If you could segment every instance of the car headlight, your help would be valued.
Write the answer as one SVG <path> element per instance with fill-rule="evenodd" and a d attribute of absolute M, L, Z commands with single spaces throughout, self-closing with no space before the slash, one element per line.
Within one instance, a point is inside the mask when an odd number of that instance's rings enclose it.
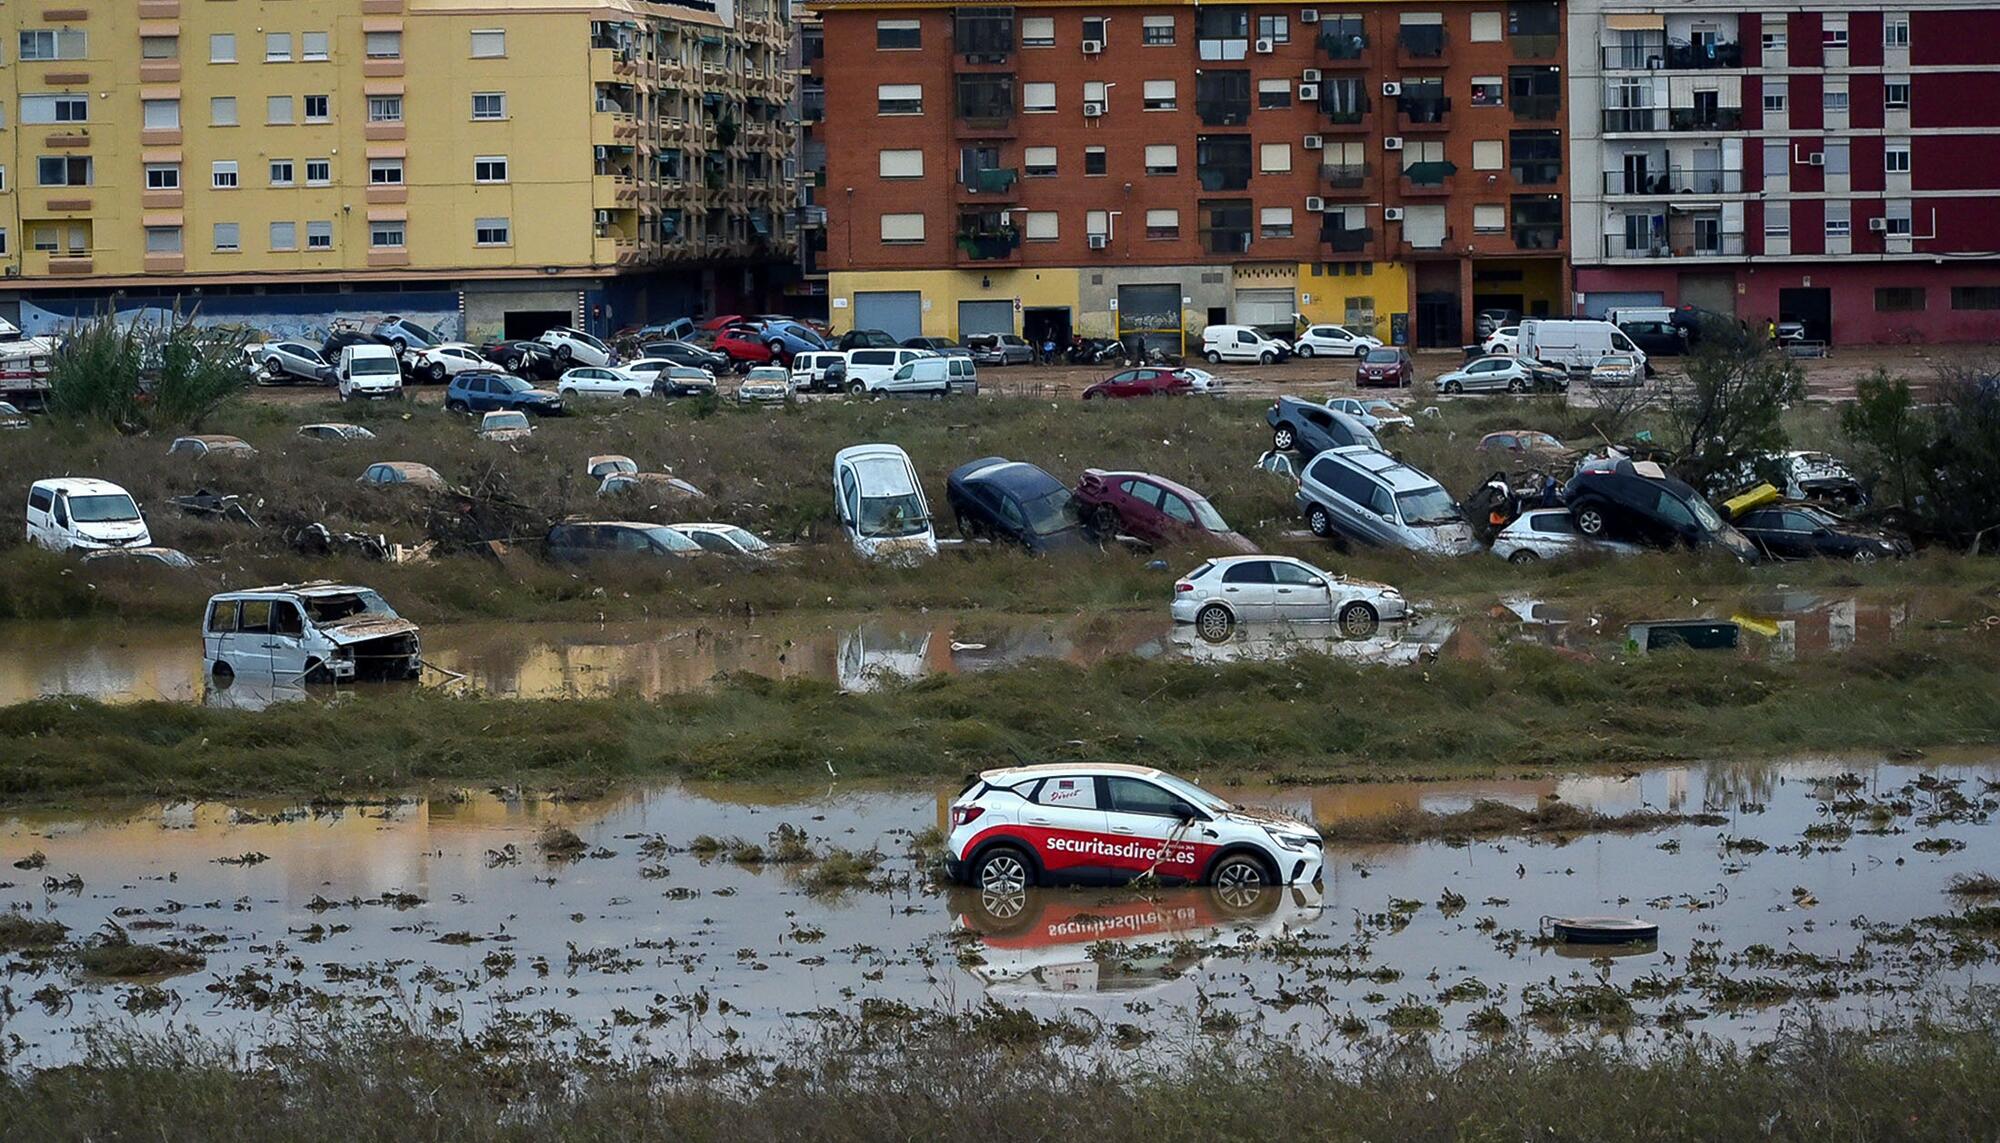
<path fill-rule="evenodd" d="M 1272 832 L 1271 836 L 1278 845 L 1287 849 L 1299 852 L 1308 852 L 1322 848 L 1323 842 L 1317 833 L 1282 833 Z"/>

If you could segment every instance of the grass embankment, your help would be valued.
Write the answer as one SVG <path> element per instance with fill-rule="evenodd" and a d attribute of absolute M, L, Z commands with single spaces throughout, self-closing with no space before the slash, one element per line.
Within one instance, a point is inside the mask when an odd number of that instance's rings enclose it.
<path fill-rule="evenodd" d="M 0 1077 L 0 1119 L 15 1138 L 205 1140 L 441 1138 L 470 1141 L 652 1137 L 688 1140 L 1087 1139 L 1108 1143 L 1291 1138 L 1433 1140 L 1987 1139 L 2000 1112 L 2000 1039 L 1989 1020 L 1953 1027 L 1924 1023 L 1889 1036 L 1807 1028 L 1757 1051 L 1690 1043 L 1636 1056 L 1603 1042 L 1555 1051 L 1501 1038 L 1457 1063 L 1436 1058 L 1418 1038 L 1369 1041 L 1348 1065 L 1288 1047 L 1218 1040 L 1167 1053 L 1172 1070 L 1125 1061 L 1081 1062 L 1061 1046 L 1088 1028 L 990 1009 L 951 1022 L 867 1023 L 785 1053 L 783 1068 L 712 1058 L 673 1065 L 571 1058 L 541 1047 L 511 1050 L 404 1035 L 348 1035 L 276 1046 L 255 1063 L 193 1040 L 143 1041 L 100 1035 L 82 1065 Z"/>
<path fill-rule="evenodd" d="M 18 803 L 99 795 L 368 794 L 435 780 L 555 783 L 579 778 L 824 779 L 830 767 L 844 779 L 944 780 L 1016 760 L 1092 759 L 1161 765 L 1201 779 L 1291 782 L 1504 773 L 1689 759 L 2000 742 L 2000 708 L 1992 701 L 2000 644 L 1970 639 L 1944 653 L 1887 645 L 1802 664 L 1765 663 L 1703 653 L 1658 654 L 1625 664 L 1582 662 L 1536 646 L 1509 646 L 1484 659 L 1445 660 L 1411 669 L 1364 668 L 1318 656 L 1214 667 L 1120 657 L 1087 669 L 1051 661 L 999 672 L 934 677 L 863 694 L 841 694 L 828 683 L 735 677 L 713 692 L 654 700 L 521 701 L 450 697 L 436 692 L 364 693 L 338 703 L 287 703 L 253 714 L 158 703 L 110 706 L 61 699 L 0 709 L 0 799 Z"/>

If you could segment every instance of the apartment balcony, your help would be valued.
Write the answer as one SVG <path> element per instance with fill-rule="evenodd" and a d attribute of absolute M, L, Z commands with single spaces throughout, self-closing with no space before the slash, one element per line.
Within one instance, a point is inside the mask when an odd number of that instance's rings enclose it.
<path fill-rule="evenodd" d="M 1517 34 L 1507 36 L 1516 59 L 1553 59 L 1559 55 L 1561 43 L 1559 35 L 1554 33 L 1544 34 Z"/>
<path fill-rule="evenodd" d="M 598 209 L 629 209 L 636 205 L 640 195 L 640 188 L 635 178 L 628 174 L 599 174 L 592 177 L 592 206 Z"/>
<path fill-rule="evenodd" d="M 597 112 L 591 116 L 590 127 L 592 145 L 623 147 L 636 145 L 641 133 L 639 121 L 635 114 L 599 105 Z"/>
<path fill-rule="evenodd" d="M 1651 197 L 1681 197 L 1743 193 L 1743 172 L 1736 170 L 1686 170 L 1679 167 L 1641 174 L 1634 172 L 1604 172 L 1603 177 L 1604 194 L 1610 196 Z"/>
<path fill-rule="evenodd" d="M 65 253 L 49 251 L 28 250 L 23 252 L 23 274 L 30 278 L 47 277 L 84 276 L 94 272 L 94 258 L 90 252 Z"/>
<path fill-rule="evenodd" d="M 1511 102 L 1516 122 L 1532 122 L 1553 121 L 1561 118 L 1561 97 L 1557 94 L 1517 96 Z"/>
<path fill-rule="evenodd" d="M 594 84 L 613 85 L 629 85 L 636 82 L 640 75 L 640 69 L 626 49 L 606 47 L 595 47 L 588 50 L 590 78 Z"/>
<path fill-rule="evenodd" d="M 1734 131 L 1742 129 L 1742 108 L 1719 107 L 1708 109 L 1686 108 L 1670 108 L 1668 116 L 1668 129 L 1677 132 L 1699 132 Z"/>
<path fill-rule="evenodd" d="M 1456 165 L 1448 161 L 1427 161 L 1413 164 L 1402 171 L 1401 188 L 1404 196 L 1417 198 L 1450 195 L 1454 189 Z"/>
<path fill-rule="evenodd" d="M 639 242 L 636 237 L 624 235 L 607 235 L 593 238 L 593 263 L 602 266 L 626 265 L 636 261 L 639 250 Z"/>
<path fill-rule="evenodd" d="M 1019 258 L 1020 232 L 1013 228 L 991 230 L 960 231 L 956 237 L 957 261 L 982 263 L 997 262 L 1017 262 Z"/>
<path fill-rule="evenodd" d="M 1365 34 L 1349 32 L 1344 33 L 1335 29 L 1323 29 L 1318 37 L 1318 45 L 1324 67 L 1356 67 L 1365 65 L 1369 43 Z"/>
<path fill-rule="evenodd" d="M 1675 260 L 1713 258 L 1739 258 L 1745 255 L 1745 236 L 1738 234 L 1720 234 L 1708 238 L 1669 240 L 1650 247 L 1615 246 L 1607 250 L 1607 256 L 1616 259 L 1639 260 Z"/>
<path fill-rule="evenodd" d="M 1366 191 L 1370 169 L 1369 164 L 1354 164 L 1326 165 L 1321 168 L 1321 180 L 1327 194 L 1337 195 L 1346 192 Z"/>
<path fill-rule="evenodd" d="M 1333 85 L 1322 84 L 1320 101 L 1321 133 L 1340 133 L 1367 129 L 1371 101 L 1365 94 L 1358 97 L 1341 98 L 1328 89 Z"/>
<path fill-rule="evenodd" d="M 1016 168 L 984 168 L 963 172 L 957 184 L 961 197 L 990 201 L 1012 201 L 1018 197 L 1018 173 Z"/>
<path fill-rule="evenodd" d="M 1407 96 L 1398 97 L 1398 123 L 1404 133 L 1443 131 L 1448 129 L 1447 117 L 1451 106 L 1451 98 L 1443 96 L 1422 98 Z"/>
<path fill-rule="evenodd" d="M 1602 113 L 1603 130 L 1606 134 L 1658 132 L 1665 129 L 1666 108 L 1643 107 L 1639 108 L 1607 108 Z"/>
<path fill-rule="evenodd" d="M 1442 25 L 1405 25 L 1399 28 L 1397 43 L 1398 62 L 1403 65 L 1417 67 L 1437 67 L 1444 61 L 1447 54 L 1449 38 Z"/>
<path fill-rule="evenodd" d="M 1408 239 L 1406 226 L 1405 236 L 1401 244 L 1403 248 L 1416 252 L 1436 252 L 1446 250 L 1451 246 L 1453 239 L 1453 232 L 1449 227 L 1445 228 L 1434 242 L 1417 243 Z"/>
<path fill-rule="evenodd" d="M 1322 226 L 1320 237 L 1321 243 L 1335 253 L 1356 254 L 1366 252 L 1374 240 L 1374 231 L 1368 227 L 1350 228 L 1335 220 L 1329 219 Z"/>
<path fill-rule="evenodd" d="M 1555 251 L 1561 248 L 1563 239 L 1561 223 L 1517 224 L 1512 229 L 1514 244 L 1517 249 L 1525 251 Z"/>

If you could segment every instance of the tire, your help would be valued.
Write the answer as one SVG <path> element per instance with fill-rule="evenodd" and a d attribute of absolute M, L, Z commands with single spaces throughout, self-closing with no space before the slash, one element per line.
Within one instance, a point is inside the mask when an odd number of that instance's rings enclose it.
<path fill-rule="evenodd" d="M 1088 520 L 1093 531 L 1097 532 L 1101 539 L 1109 539 L 1115 537 L 1122 522 L 1116 512 L 1106 505 L 1100 505 L 1089 511 Z"/>
<path fill-rule="evenodd" d="M 1220 353 L 1213 350 L 1204 353 L 1205 359 L 1211 364 L 1220 364 L 1222 359 Z"/>
<path fill-rule="evenodd" d="M 1521 549 L 1516 551 L 1509 556 L 1509 563 L 1517 565 L 1527 565 L 1537 562 L 1540 558 L 1538 554 L 1528 549 Z"/>
<path fill-rule="evenodd" d="M 1321 505 L 1314 504 L 1307 514 L 1308 527 L 1314 536 L 1325 539 L 1333 536 L 1335 531 L 1330 511 Z"/>
<path fill-rule="evenodd" d="M 1220 643 L 1226 641 L 1234 631 L 1235 620 L 1228 608 L 1219 603 L 1212 603 L 1203 607 L 1196 615 L 1194 625 L 1198 636 L 1208 643 Z"/>
<path fill-rule="evenodd" d="M 776 340 L 766 342 L 766 347 L 772 354 L 775 359 L 783 350 L 783 342 Z"/>
<path fill-rule="evenodd" d="M 459 413 L 468 413 L 469 409 L 465 402 L 460 400 L 451 400 L 446 402 L 445 407 L 448 412 Z"/>
<path fill-rule="evenodd" d="M 443 364 L 434 362 L 428 367 L 427 374 L 432 383 L 444 383 L 448 372 Z"/>
<path fill-rule="evenodd" d="M 1444 382 L 1442 387 L 1442 391 L 1447 394 L 1461 394 L 1463 391 L 1462 383 L 1454 380 Z"/>
<path fill-rule="evenodd" d="M 1209 870 L 1208 879 L 1212 887 L 1222 894 L 1250 892 L 1261 895 L 1265 890 L 1275 887 L 1277 879 L 1265 862 L 1247 853 L 1238 852 L 1225 855 Z"/>
<path fill-rule="evenodd" d="M 1295 431 L 1289 425 L 1281 425 L 1274 430 L 1273 437 L 1273 449 L 1280 452 L 1288 452 L 1293 450 L 1297 443 Z"/>
<path fill-rule="evenodd" d="M 1357 346 L 1354 352 L 1354 357 L 1358 360 L 1366 356 L 1368 349 L 1364 346 Z"/>
<path fill-rule="evenodd" d="M 1855 552 L 1852 558 L 1856 564 L 1872 564 L 1878 562 L 1881 554 L 1871 549 L 1863 548 Z"/>
<path fill-rule="evenodd" d="M 1509 381 L 1507 387 L 1507 392 L 1511 394 L 1520 394 L 1523 390 L 1523 384 L 1521 380 L 1517 378 Z"/>
<path fill-rule="evenodd" d="M 1259 364 L 1267 366 L 1274 364 L 1276 359 L 1275 354 L 1269 351 L 1265 351 L 1259 355 Z"/>
<path fill-rule="evenodd" d="M 274 382 L 281 380 L 288 376 L 279 359 L 274 356 L 267 359 L 265 363 L 266 370 Z"/>
<path fill-rule="evenodd" d="M 407 351 L 407 345 L 404 339 L 398 337 L 391 339 L 390 345 L 395 352 L 399 357 Z"/>
<path fill-rule="evenodd" d="M 1375 633 L 1380 624 L 1378 614 L 1371 605 L 1363 602 L 1355 602 L 1346 605 L 1339 612 L 1338 623 L 1342 636 L 1349 638 L 1364 638 Z"/>
<path fill-rule="evenodd" d="M 1004 844 L 990 847 L 976 859 L 970 872 L 972 883 L 983 892 L 996 893 L 1008 893 L 1021 892 L 1034 885 L 1036 880 L 1031 858 L 1019 847 Z"/>
<path fill-rule="evenodd" d="M 867 392 L 865 383 L 860 381 L 853 381 L 848 387 L 848 391 L 851 395 L 860 396 L 865 396 Z"/>
<path fill-rule="evenodd" d="M 1312 358 L 1316 353 L 1310 344 L 1301 344 L 1296 347 L 1295 352 L 1296 356 L 1302 358 Z"/>
<path fill-rule="evenodd" d="M 555 347 L 555 356 L 562 361 L 566 362 L 571 359 L 573 351 L 571 346 L 565 342 Z"/>
<path fill-rule="evenodd" d="M 624 391 L 623 396 L 628 399 L 640 399 L 643 395 L 642 391 L 634 389 Z"/>
<path fill-rule="evenodd" d="M 1572 509 L 1580 533 L 1595 538 L 1603 535 L 1606 523 L 1602 508 L 1594 504 L 1586 504 Z"/>

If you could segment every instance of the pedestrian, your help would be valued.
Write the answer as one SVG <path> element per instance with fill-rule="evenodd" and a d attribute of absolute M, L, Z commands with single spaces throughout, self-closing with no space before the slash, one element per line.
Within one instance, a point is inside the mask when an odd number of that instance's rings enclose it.
<path fill-rule="evenodd" d="M 1056 348 L 1052 335 L 1046 335 L 1042 345 L 1042 356 L 1044 365 L 1053 365 L 1055 361 L 1055 354 Z"/>

